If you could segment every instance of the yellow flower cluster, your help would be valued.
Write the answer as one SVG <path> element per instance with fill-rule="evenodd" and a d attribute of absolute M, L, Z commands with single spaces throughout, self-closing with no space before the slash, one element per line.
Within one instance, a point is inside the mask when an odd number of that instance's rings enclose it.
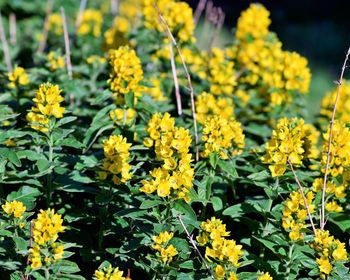
<path fill-rule="evenodd" d="M 102 56 L 92 55 L 90 56 L 86 59 L 86 62 L 89 64 L 101 64 L 101 65 L 105 63 L 106 62 L 106 58 Z"/>
<path fill-rule="evenodd" d="M 348 258 L 347 253 L 345 247 L 345 243 L 340 242 L 339 240 L 330 235 L 329 231 L 322 231 L 317 228 L 316 235 L 314 241 L 311 246 L 316 252 L 318 256 L 316 260 L 320 271 L 321 277 L 323 279 L 332 272 L 334 262 L 341 261 L 346 261 Z"/>
<path fill-rule="evenodd" d="M 103 142 L 104 153 L 105 157 L 103 161 L 102 168 L 104 171 L 99 172 L 99 179 L 105 180 L 109 174 L 112 174 L 112 179 L 115 184 L 125 183 L 127 181 L 131 179 L 132 175 L 130 172 L 131 167 L 128 162 L 130 159 L 130 155 L 129 151 L 131 144 L 126 142 L 128 140 L 121 135 L 111 135 L 108 139 Z"/>
<path fill-rule="evenodd" d="M 200 246 L 206 246 L 205 257 L 210 261 L 215 260 L 221 263 L 224 262 L 235 267 L 239 267 L 239 260 L 243 253 L 242 249 L 242 245 L 237 245 L 235 240 L 226 238 L 230 233 L 226 229 L 226 225 L 219 219 L 213 217 L 205 222 L 201 222 L 201 233 L 196 238 Z"/>
<path fill-rule="evenodd" d="M 257 280 L 273 280 L 272 276 L 267 272 L 263 274 L 264 275 L 259 276 Z"/>
<path fill-rule="evenodd" d="M 82 15 L 81 22 L 77 30 L 77 34 L 83 36 L 91 34 L 95 37 L 99 37 L 101 36 L 101 32 L 103 21 L 103 17 L 101 11 L 92 9 L 85 9 Z"/>
<path fill-rule="evenodd" d="M 158 0 L 154 1 L 150 0 L 144 0 L 142 12 L 145 19 L 144 24 L 146 28 L 151 29 L 155 29 L 160 32 L 164 32 L 164 28 L 163 23 L 159 21 L 159 16 L 153 5 L 154 2 L 157 6 L 160 12 L 169 26 L 170 30 L 177 40 L 181 43 L 192 41 L 194 40 L 193 33 L 194 33 L 195 25 L 193 17 L 193 13 L 191 7 L 186 3 L 181 1 L 179 2 L 175 0 Z"/>
<path fill-rule="evenodd" d="M 63 258 L 64 246 L 56 242 L 58 238 L 58 234 L 64 231 L 65 229 L 61 215 L 57 214 L 53 209 L 49 209 L 45 211 L 41 209 L 36 219 L 33 220 L 33 239 L 34 243 L 32 248 L 29 251 L 29 258 L 32 270 L 33 269 L 43 266 L 43 263 L 49 264 Z M 48 251 L 50 252 L 50 254 L 42 253 L 41 250 Z"/>
<path fill-rule="evenodd" d="M 338 104 L 337 103 L 336 119 L 337 119 L 347 124 L 350 124 L 350 112 L 348 108 L 350 108 L 350 81 L 344 80 L 343 81 L 340 90 Z M 331 118 L 337 92 L 337 89 L 333 90 L 334 91 L 329 92 L 323 97 L 322 102 L 320 113 L 321 116 L 328 121 Z"/>
<path fill-rule="evenodd" d="M 343 210 L 342 206 L 339 205 L 337 201 L 335 201 L 335 197 L 338 200 L 345 198 L 346 196 L 345 189 L 346 191 L 347 183 L 345 182 L 339 186 L 335 183 L 330 181 L 330 178 L 329 178 L 326 185 L 326 194 L 333 198 L 332 200 L 326 203 L 326 210 L 329 212 L 342 212 Z M 313 183 L 313 189 L 314 193 L 321 192 L 323 188 L 323 178 L 316 178 Z"/>
<path fill-rule="evenodd" d="M 63 34 L 63 22 L 60 14 L 58 13 L 51 13 L 48 19 L 48 29 L 54 33 L 54 34 L 59 36 Z"/>
<path fill-rule="evenodd" d="M 283 215 L 282 221 L 282 225 L 284 229 L 289 231 L 289 236 L 291 240 L 296 240 L 303 239 L 304 234 L 300 231 L 306 227 L 305 221 L 307 218 L 307 213 L 301 193 L 299 191 L 291 192 L 289 197 L 284 203 L 284 208 L 282 213 Z M 309 192 L 306 195 L 306 199 L 311 214 L 315 211 L 315 205 L 313 204 L 314 194 L 313 192 Z"/>
<path fill-rule="evenodd" d="M 94 279 L 99 280 L 132 280 L 128 277 L 123 277 L 123 271 L 120 271 L 118 267 L 114 268 L 110 265 L 107 267 L 105 267 L 95 271 L 94 275 Z"/>
<path fill-rule="evenodd" d="M 8 73 L 8 81 L 9 79 L 8 87 L 12 89 L 16 88 L 20 86 L 24 86 L 28 84 L 29 82 L 29 78 L 24 68 L 20 67 L 16 67 L 12 72 Z"/>
<path fill-rule="evenodd" d="M 51 71 L 56 71 L 57 69 L 61 69 L 65 67 L 65 61 L 64 57 L 60 55 L 56 52 L 52 51 L 51 50 L 47 56 L 48 65 Z"/>
<path fill-rule="evenodd" d="M 338 175 L 342 175 L 350 166 L 350 131 L 346 124 L 340 121 L 336 120 L 333 126 L 332 138 L 331 147 L 331 151 L 330 149 L 331 155 L 329 165 L 329 172 L 333 177 L 337 177 Z M 322 167 L 321 171 L 325 173 L 325 167 L 327 160 L 327 156 L 329 133 L 329 127 L 327 132 L 323 134 L 324 143 L 323 144 Z"/>
<path fill-rule="evenodd" d="M 31 127 L 36 130 L 43 132 L 49 132 L 49 121 L 50 117 L 58 118 L 62 118 L 65 108 L 60 106 L 60 104 L 64 99 L 61 95 L 61 91 L 58 85 L 53 85 L 50 83 L 45 83 L 40 85 L 33 100 L 36 104 L 27 115 L 26 118 L 29 123 L 31 123 Z"/>
<path fill-rule="evenodd" d="M 174 257 L 178 254 L 177 250 L 172 244 L 168 244 L 171 239 L 173 238 L 174 234 L 173 232 L 169 232 L 165 231 L 166 232 L 162 232 L 158 235 L 152 237 L 154 243 L 152 246 L 153 249 L 159 252 L 162 262 L 167 263 L 171 262 L 173 258 Z"/>
<path fill-rule="evenodd" d="M 148 123 L 146 130 L 149 134 L 149 138 L 146 138 L 144 142 L 145 146 L 150 147 L 154 147 L 157 159 L 162 162 L 162 166 L 154 169 L 149 174 L 154 178 L 150 181 L 146 180 L 141 181 L 143 185 L 140 189 L 140 191 L 150 194 L 156 191 L 158 196 L 163 197 L 170 197 L 183 199 L 186 201 L 190 200 L 187 195 L 193 184 L 194 169 L 191 166 L 192 156 L 189 152 L 189 148 L 192 140 L 189 132 L 190 131 L 181 127 L 176 127 L 174 118 L 171 117 L 169 113 L 161 114 L 156 112 Z"/>
<path fill-rule="evenodd" d="M 119 48 L 116 50 L 109 50 L 109 63 L 111 67 L 110 78 L 108 82 L 112 91 L 115 93 L 115 97 L 118 97 L 118 95 L 124 95 L 130 93 L 137 94 L 141 87 L 139 83 L 143 78 L 143 72 L 140 59 L 137 56 L 134 50 L 130 49 L 127 45 Z"/>
<path fill-rule="evenodd" d="M 234 91 L 234 87 L 237 85 L 236 78 L 236 74 L 234 70 L 234 66 L 233 62 L 226 59 L 225 56 L 225 51 L 218 48 L 213 48 L 211 54 L 208 65 L 208 75 L 207 79 L 210 84 L 210 92 L 217 96 L 222 94 L 227 95 L 233 95 Z"/>
<path fill-rule="evenodd" d="M 200 123 L 204 123 L 207 117 L 214 115 L 218 116 L 222 119 L 228 120 L 233 118 L 234 111 L 234 107 L 233 100 L 229 98 L 223 97 L 217 97 L 209 93 L 203 92 L 196 98 L 196 105 L 197 121 Z"/>
<path fill-rule="evenodd" d="M 130 108 L 126 109 L 125 109 L 118 108 L 113 110 L 110 113 L 110 117 L 115 124 L 121 126 L 126 125 L 130 125 L 135 120 L 137 113 L 135 110 Z"/>
<path fill-rule="evenodd" d="M 8 202 L 10 201 L 6 201 L 6 203 L 2 205 L 2 208 L 6 214 L 11 215 L 12 215 L 16 218 L 22 219 L 21 218 L 23 217 L 23 213 L 26 211 L 26 208 L 22 202 L 14 200 L 15 201 Z"/>
<path fill-rule="evenodd" d="M 316 159 L 319 155 L 316 145 L 319 133 L 316 130 L 312 125 L 305 124 L 303 119 L 293 118 L 290 119 L 286 118 L 281 118 L 272 132 L 272 136 L 266 147 L 266 154 L 262 157 L 262 161 L 267 164 L 270 164 L 269 168 L 273 177 L 280 176 L 285 173 L 288 161 L 297 166 L 301 165 L 303 160 L 308 159 Z"/>
<path fill-rule="evenodd" d="M 148 94 L 156 101 L 164 101 L 168 99 L 164 96 L 163 91 L 161 84 L 161 79 L 156 77 L 153 77 L 149 79 L 150 84 L 151 82 L 151 87 L 148 87 L 144 88 L 144 92 Z"/>
<path fill-rule="evenodd" d="M 240 123 L 232 119 L 228 120 L 218 115 L 214 115 L 207 118 L 204 123 L 202 140 L 204 141 L 205 148 L 201 155 L 208 158 L 211 153 L 216 152 L 223 159 L 228 159 L 230 155 L 236 155 L 241 153 L 245 145 L 244 139 L 245 137 Z"/>
<path fill-rule="evenodd" d="M 215 274 L 214 275 L 216 280 L 221 280 L 225 279 L 230 280 L 238 280 L 238 278 L 235 272 L 229 272 L 229 274 L 227 278 L 225 278 L 227 273 L 225 267 L 221 266 L 222 265 L 217 265 L 214 270 Z"/>
<path fill-rule="evenodd" d="M 269 18 L 269 13 L 261 4 L 251 4 L 249 8 L 243 12 L 238 20 L 236 36 L 237 43 L 233 48 L 228 50 L 228 56 L 237 61 L 239 68 L 244 69 L 244 73 L 240 80 L 240 84 L 255 85 L 259 84 L 260 88 L 259 92 L 263 98 L 265 98 L 270 106 L 280 105 L 283 103 L 287 103 L 292 100 L 290 92 L 308 93 L 311 78 L 311 74 L 305 58 L 294 52 L 283 51 L 282 46 L 275 34 L 269 31 L 268 28 L 271 22 Z"/>

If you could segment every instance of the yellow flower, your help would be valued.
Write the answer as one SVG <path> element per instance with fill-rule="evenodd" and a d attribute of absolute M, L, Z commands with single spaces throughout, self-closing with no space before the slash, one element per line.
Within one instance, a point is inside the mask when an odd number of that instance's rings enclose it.
<path fill-rule="evenodd" d="M 43 265 L 42 262 L 40 251 L 40 247 L 36 245 L 29 249 L 29 258 L 30 264 L 32 269 L 35 269 L 41 267 Z"/>
<path fill-rule="evenodd" d="M 24 68 L 20 67 L 16 67 L 12 72 L 8 73 L 8 78 L 9 82 L 8 87 L 13 89 L 19 86 L 24 86 L 28 84 L 29 82 L 29 78 Z"/>
<path fill-rule="evenodd" d="M 110 117 L 116 125 L 129 125 L 133 122 L 136 117 L 137 114 L 135 110 L 130 108 L 126 109 L 125 109 L 117 108 L 119 109 L 115 109 L 110 112 Z"/>
<path fill-rule="evenodd" d="M 102 56 L 92 55 L 90 56 L 86 59 L 86 62 L 89 64 L 102 64 L 106 63 L 106 58 Z"/>
<path fill-rule="evenodd" d="M 131 167 L 128 162 L 130 159 L 130 155 L 129 150 L 132 144 L 127 143 L 127 139 L 120 135 L 116 136 L 117 135 L 113 135 L 103 142 L 104 153 L 105 157 L 102 165 L 102 169 L 109 173 L 113 175 L 112 179 L 115 184 L 125 183 L 126 181 L 130 180 L 132 176 L 130 172 Z"/>
<path fill-rule="evenodd" d="M 123 271 L 120 271 L 118 267 L 114 268 L 110 265 L 109 266 L 95 271 L 94 275 L 94 279 L 99 280 L 128 280 L 126 279 L 132 280 L 129 278 L 123 277 Z"/>
<path fill-rule="evenodd" d="M 168 246 L 168 242 L 173 238 L 174 234 L 175 233 L 164 231 L 166 232 L 162 232 L 158 235 L 152 237 L 154 243 L 152 246 L 152 248 L 160 253 L 161 258 L 164 263 L 171 262 L 174 256 L 176 256 L 178 253 L 176 249 L 172 244 Z"/>
<path fill-rule="evenodd" d="M 159 21 L 157 12 L 154 8 L 153 3 L 154 1 L 160 12 L 169 26 L 172 33 L 177 39 L 181 43 L 195 40 L 194 39 L 193 36 L 195 25 L 192 13 L 192 9 L 187 3 L 183 2 L 177 2 L 173 0 L 159 0 L 155 1 L 149 0 L 144 0 L 142 13 L 145 18 L 144 24 L 146 28 L 151 29 L 155 29 L 162 33 L 164 29 L 163 24 Z"/>
<path fill-rule="evenodd" d="M 220 265 L 217 265 L 215 268 L 215 279 L 222 279 L 224 278 L 226 273 L 225 268 Z"/>
<path fill-rule="evenodd" d="M 101 35 L 101 30 L 103 22 L 103 17 L 101 11 L 92 9 L 85 9 L 82 15 L 81 22 L 77 30 L 77 34 L 82 36 L 86 35 L 91 34 L 95 37 L 100 37 Z"/>
<path fill-rule="evenodd" d="M 14 201 L 9 202 L 9 201 L 2 205 L 2 208 L 6 214 L 11 215 L 12 215 L 16 218 L 22 218 L 23 216 L 23 214 L 26 210 L 26 208 L 22 202 L 14 200 Z"/>
<path fill-rule="evenodd" d="M 65 60 L 63 56 L 61 56 L 57 53 L 53 51 L 50 51 L 48 55 L 47 54 L 47 59 L 49 67 L 51 71 L 56 71 L 57 69 L 61 69 L 65 67 Z"/>
<path fill-rule="evenodd" d="M 234 120 L 228 120 L 217 115 L 215 115 L 207 118 L 204 123 L 202 140 L 204 141 L 205 150 L 200 154 L 204 157 L 209 157 L 210 153 L 217 152 L 222 159 L 227 159 L 231 155 L 236 155 L 242 152 L 245 145 L 243 131 L 240 123 Z"/>
<path fill-rule="evenodd" d="M 258 280 L 273 280 L 273 279 L 267 271 L 266 273 L 258 277 Z"/>
<path fill-rule="evenodd" d="M 330 274 L 332 270 L 332 266 L 328 259 L 326 257 L 323 257 L 316 259 L 316 261 L 318 265 L 320 272 L 325 274 L 328 275 Z"/>
<path fill-rule="evenodd" d="M 26 116 L 27 121 L 30 123 L 32 128 L 43 132 L 48 132 L 48 126 L 50 116 L 57 118 L 62 118 L 65 108 L 60 106 L 60 103 L 65 99 L 60 95 L 61 91 L 58 85 L 53 85 L 49 83 L 45 83 L 40 85 L 33 100 L 36 104 Z"/>
<path fill-rule="evenodd" d="M 48 29 L 54 33 L 54 34 L 59 36 L 63 34 L 63 22 L 60 14 L 56 13 L 51 13 L 48 19 Z"/>
<path fill-rule="evenodd" d="M 335 200 L 331 201 L 327 203 L 326 204 L 326 210 L 330 212 L 343 212 L 343 208 L 339 205 L 338 204 Z"/>
<path fill-rule="evenodd" d="M 140 91 L 141 87 L 139 83 L 143 78 L 143 72 L 140 59 L 137 56 L 134 50 L 130 49 L 128 46 L 119 47 L 117 50 L 109 50 L 109 63 L 111 67 L 110 78 L 108 81 L 111 90 L 115 93 L 116 98 L 119 94 L 124 95 L 130 93 L 136 94 Z"/>

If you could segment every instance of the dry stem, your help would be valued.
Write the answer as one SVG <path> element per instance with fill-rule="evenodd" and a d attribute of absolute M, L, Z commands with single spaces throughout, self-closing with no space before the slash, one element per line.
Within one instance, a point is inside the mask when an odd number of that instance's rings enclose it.
<path fill-rule="evenodd" d="M 46 14 L 44 22 L 42 37 L 40 41 L 39 46 L 37 51 L 39 54 L 43 52 L 46 46 L 47 39 L 48 35 L 49 27 L 49 18 L 52 12 L 53 6 L 53 0 L 48 0 L 47 3 Z"/>
<path fill-rule="evenodd" d="M 200 0 L 196 8 L 194 15 L 194 19 L 195 25 L 197 25 L 201 15 L 206 5 L 207 1 L 208 0 Z"/>
<path fill-rule="evenodd" d="M 194 97 L 194 92 L 192 84 L 190 75 L 180 49 L 178 45 L 176 40 L 171 32 L 170 28 L 168 24 L 160 12 L 156 4 L 154 3 L 153 2 L 154 7 L 157 12 L 160 19 L 166 29 L 169 36 L 172 42 L 176 48 L 182 63 L 188 81 L 190 92 L 191 106 L 194 125 L 195 140 L 196 152 L 196 161 L 200 160 L 199 159 L 199 157 L 198 142 L 199 142 L 197 126 L 196 115 Z"/>
<path fill-rule="evenodd" d="M 16 15 L 13 13 L 11 13 L 9 17 L 9 26 L 10 38 L 10 42 L 12 46 L 16 45 L 17 40 L 16 39 L 17 36 L 16 35 L 17 31 L 16 33 Z"/>
<path fill-rule="evenodd" d="M 296 182 L 299 188 L 299 190 L 302 196 L 304 204 L 305 207 L 309 218 L 314 235 L 316 235 L 316 231 L 312 216 L 311 215 L 310 209 L 306 199 L 305 194 L 298 177 L 293 167 L 292 163 L 288 160 L 288 163 L 294 176 Z"/>
<path fill-rule="evenodd" d="M 202 254 L 201 253 L 198 248 L 195 241 L 193 240 L 193 236 L 191 235 L 190 234 L 187 229 L 182 220 L 181 215 L 177 215 L 177 217 L 186 234 L 187 238 L 192 245 L 195 250 L 203 263 L 210 274 L 212 279 L 214 279 L 214 277 L 211 270 Z"/>
<path fill-rule="evenodd" d="M 118 10 L 118 0 L 111 0 L 111 11 L 114 16 L 117 12 Z"/>
<path fill-rule="evenodd" d="M 71 81 L 72 78 L 72 67 L 70 53 L 70 47 L 68 30 L 67 25 L 66 19 L 65 12 L 63 7 L 61 7 L 61 14 L 63 27 L 64 35 L 65 48 L 66 56 L 66 60 L 68 76 Z"/>
<path fill-rule="evenodd" d="M 331 145 L 333 134 L 333 130 L 335 118 L 336 110 L 339 98 L 341 85 L 342 85 L 343 78 L 346 67 L 346 64 L 348 60 L 350 53 L 350 48 L 349 46 L 342 68 L 340 77 L 336 84 L 338 84 L 336 97 L 333 109 L 332 116 L 330 124 L 329 135 L 327 151 L 327 157 L 324 176 L 323 182 L 322 195 L 321 215 L 320 220 L 320 229 L 324 231 L 325 221 L 325 197 L 327 181 L 327 176 L 328 176 L 330 160 L 331 152 Z"/>
<path fill-rule="evenodd" d="M 12 69 L 12 64 L 9 50 L 7 41 L 6 36 L 4 29 L 1 12 L 0 13 L 0 34 L 2 46 L 4 57 L 8 72 L 12 72 L 13 68 Z"/>
<path fill-rule="evenodd" d="M 172 72 L 174 81 L 175 93 L 176 100 L 177 104 L 178 114 L 181 115 L 182 115 L 182 109 L 181 98 L 178 81 L 177 74 L 175 59 L 173 50 L 173 46 L 171 42 L 169 44 L 170 51 Z"/>
<path fill-rule="evenodd" d="M 84 10 L 85 10 L 87 2 L 87 0 L 81 0 L 80 3 L 79 10 L 75 26 L 75 33 L 77 33 L 77 31 L 81 23 Z"/>
<path fill-rule="evenodd" d="M 214 47 L 217 37 L 221 30 L 224 23 L 225 18 L 225 14 L 222 10 L 221 8 L 217 8 L 216 10 L 215 8 L 215 13 L 213 16 L 215 17 L 214 22 L 215 28 L 213 32 L 210 44 L 210 49 L 212 49 Z"/>

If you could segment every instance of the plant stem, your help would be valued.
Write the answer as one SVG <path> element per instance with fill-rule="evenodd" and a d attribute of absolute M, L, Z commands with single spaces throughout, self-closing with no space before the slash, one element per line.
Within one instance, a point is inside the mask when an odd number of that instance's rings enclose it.
<path fill-rule="evenodd" d="M 51 169 L 47 176 L 47 191 L 46 200 L 47 208 L 51 207 L 50 206 L 51 201 L 52 185 L 52 171 Z M 50 132 L 48 144 L 49 146 L 49 158 L 50 168 L 53 161 L 53 143 L 52 139 L 51 132 Z"/>

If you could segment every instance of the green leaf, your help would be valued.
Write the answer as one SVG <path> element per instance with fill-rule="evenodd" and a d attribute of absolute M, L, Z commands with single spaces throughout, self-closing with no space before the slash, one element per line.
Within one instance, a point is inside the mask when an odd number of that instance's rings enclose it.
<path fill-rule="evenodd" d="M 147 209 L 152 208 L 161 204 L 162 204 L 164 203 L 160 200 L 144 200 L 141 204 L 139 208 L 142 209 Z"/>
<path fill-rule="evenodd" d="M 68 123 L 75 121 L 78 118 L 74 116 L 68 116 L 70 117 L 65 117 L 61 119 L 56 123 L 56 127 L 59 127 Z"/>
<path fill-rule="evenodd" d="M 18 157 L 16 153 L 13 151 L 9 149 L 5 148 L 1 148 L 0 151 L 0 156 L 3 157 L 18 167 L 22 166 L 21 165 L 21 162 Z"/>
<path fill-rule="evenodd" d="M 339 227 L 343 232 L 350 232 L 350 221 L 349 216 L 341 213 L 332 213 L 331 215 L 330 213 L 329 221 L 333 223 Z"/>
<path fill-rule="evenodd" d="M 13 239 L 15 243 L 16 247 L 16 251 L 21 254 L 25 254 L 27 251 L 27 247 L 29 246 L 29 242 L 28 242 L 24 239 L 20 237 L 16 236 L 13 236 Z"/>
<path fill-rule="evenodd" d="M 175 201 L 173 209 L 177 210 L 179 212 L 187 216 L 187 218 L 189 218 L 193 220 L 197 220 L 196 214 L 190 205 L 186 203 L 187 202 L 180 200 L 176 200 L 178 201 Z"/>
<path fill-rule="evenodd" d="M 226 160 L 228 161 L 222 160 L 218 160 L 218 166 L 224 171 L 231 177 L 234 178 L 238 178 L 239 176 L 235 167 L 235 165 L 233 161 L 231 160 Z"/>
<path fill-rule="evenodd" d="M 28 186 L 23 186 L 16 192 L 12 192 L 7 196 L 7 200 L 9 201 L 18 200 L 16 201 L 20 201 L 28 208 L 26 209 L 31 209 L 33 208 L 35 204 L 35 199 L 42 193 L 36 188 L 35 188 Z"/>

